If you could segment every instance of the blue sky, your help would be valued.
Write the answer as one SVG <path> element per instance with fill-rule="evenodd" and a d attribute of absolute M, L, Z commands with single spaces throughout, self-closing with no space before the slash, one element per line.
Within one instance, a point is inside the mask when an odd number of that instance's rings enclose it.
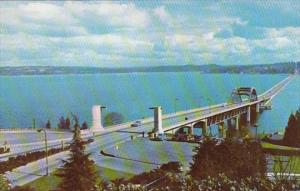
<path fill-rule="evenodd" d="M 275 62 L 300 61 L 300 1 L 289 0 L 275 1 L 129 1 L 125 1 L 55 2 L 51 1 L 33 2 L 0 2 L 0 66 L 27 66 L 31 65 L 44 66 L 87 66 L 110 67 L 151 66 L 164 65 L 179 65 L 192 64 L 196 65 L 209 64 L 232 65 L 266 64 Z"/>

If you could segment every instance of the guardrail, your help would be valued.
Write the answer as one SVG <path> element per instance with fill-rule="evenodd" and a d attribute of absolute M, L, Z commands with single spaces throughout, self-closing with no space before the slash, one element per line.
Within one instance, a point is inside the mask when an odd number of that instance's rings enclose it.
<path fill-rule="evenodd" d="M 45 150 L 45 146 L 43 146 L 33 149 L 29 149 L 31 150 L 15 153 L 8 153 L 1 156 L 0 155 L 0 159 L 3 159 L 16 156 L 21 155 L 32 152 L 41 151 Z M 65 142 L 61 143 L 53 145 L 48 145 L 48 149 L 60 147 L 64 147 L 71 144 L 69 143 L 71 142 Z"/>

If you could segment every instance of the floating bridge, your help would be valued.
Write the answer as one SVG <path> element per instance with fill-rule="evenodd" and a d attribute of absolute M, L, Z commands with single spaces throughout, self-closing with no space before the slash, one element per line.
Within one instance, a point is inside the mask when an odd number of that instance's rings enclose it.
<path fill-rule="evenodd" d="M 163 115 L 161 106 L 151 107 L 154 111 L 154 117 L 152 117 L 140 120 L 142 125 L 141 130 L 146 130 L 142 127 L 151 125 L 157 134 L 163 134 L 166 132 L 173 131 L 186 126 L 190 128 L 189 131 L 192 135 L 194 128 L 202 128 L 202 135 L 207 135 L 209 126 L 218 125 L 223 137 L 225 134 L 225 130 L 224 123 L 228 120 L 232 120 L 236 129 L 238 129 L 241 115 L 245 114 L 247 123 L 251 121 L 251 113 L 255 112 L 258 113 L 263 109 L 271 108 L 270 107 L 271 100 L 295 77 L 291 75 L 278 83 L 268 90 L 258 96 L 255 87 L 240 87 L 233 90 L 231 94 L 231 101 L 227 103 L 220 103 L 220 104 L 203 107 L 190 110 Z M 102 128 L 100 120 L 97 116 L 97 120 L 93 120 L 94 122 L 92 129 L 96 134 L 98 134 L 116 131 L 123 129 L 130 129 L 130 126 L 134 121 L 107 128 Z M 95 116 L 95 109 L 97 112 L 96 116 L 101 114 L 101 110 L 94 107 L 93 110 L 93 116 Z"/>
<path fill-rule="evenodd" d="M 202 135 L 207 135 L 208 127 L 212 125 L 218 125 L 223 138 L 225 135 L 224 123 L 228 120 L 234 120 L 236 129 L 240 128 L 239 127 L 239 123 L 241 115 L 244 114 L 246 115 L 246 121 L 249 122 L 251 121 L 251 115 L 252 111 L 259 113 L 261 109 L 266 108 L 270 105 L 270 101 L 293 79 L 293 76 L 289 76 L 262 94 L 258 95 L 254 87 L 241 87 L 234 90 L 231 95 L 232 101 L 228 103 L 223 103 L 216 105 L 196 109 L 182 112 L 178 114 L 163 116 L 162 113 L 162 108 L 158 106 L 154 108 L 154 128 L 157 129 L 158 134 L 162 134 L 166 132 L 171 131 L 186 126 L 190 127 L 189 133 L 193 135 L 193 128 L 202 128 Z M 249 98 L 244 100 L 243 96 L 247 96 Z"/>

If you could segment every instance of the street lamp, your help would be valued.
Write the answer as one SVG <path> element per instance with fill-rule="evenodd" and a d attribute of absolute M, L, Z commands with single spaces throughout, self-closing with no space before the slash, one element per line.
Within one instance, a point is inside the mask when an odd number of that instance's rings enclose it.
<path fill-rule="evenodd" d="M 46 175 L 47 177 L 49 173 L 48 164 L 48 148 L 47 139 L 47 135 L 45 129 L 38 129 L 37 132 L 42 132 L 43 130 L 44 134 L 45 147 L 46 157 Z"/>

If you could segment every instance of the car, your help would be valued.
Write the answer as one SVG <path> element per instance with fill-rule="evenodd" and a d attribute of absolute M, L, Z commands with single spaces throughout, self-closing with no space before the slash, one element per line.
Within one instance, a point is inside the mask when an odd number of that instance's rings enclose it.
<path fill-rule="evenodd" d="M 94 141 L 94 139 L 92 138 L 90 138 L 86 141 L 89 143 L 95 142 Z"/>
<path fill-rule="evenodd" d="M 136 121 L 130 125 L 132 126 L 130 127 L 137 127 L 142 125 L 142 122 L 140 121 Z"/>
<path fill-rule="evenodd" d="M 178 133 L 174 136 L 176 136 L 177 141 L 187 141 L 187 135 L 183 133 Z"/>
<path fill-rule="evenodd" d="M 162 133 L 159 133 L 157 136 L 158 139 L 162 140 L 166 140 L 166 135 Z"/>

